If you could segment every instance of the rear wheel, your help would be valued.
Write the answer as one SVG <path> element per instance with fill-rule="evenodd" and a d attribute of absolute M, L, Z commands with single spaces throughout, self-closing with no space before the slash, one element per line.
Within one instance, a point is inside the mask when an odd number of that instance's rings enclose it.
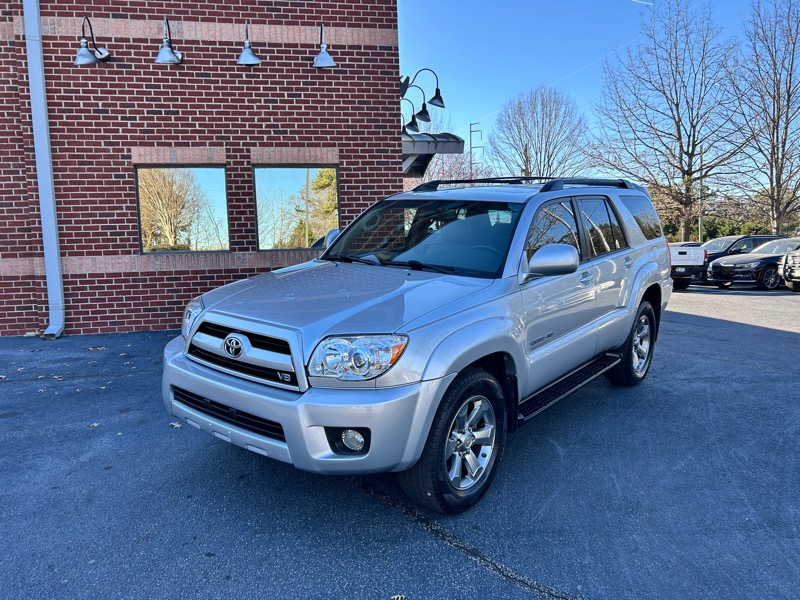
<path fill-rule="evenodd" d="M 624 345 L 620 348 L 622 355 L 622 361 L 605 373 L 606 378 L 613 383 L 620 385 L 631 386 L 637 385 L 643 381 L 647 374 L 651 363 L 658 325 L 653 307 L 648 301 L 643 301 L 639 307 L 634 324 Z"/>
<path fill-rule="evenodd" d="M 419 461 L 411 468 L 398 474 L 399 482 L 408 496 L 420 505 L 440 513 L 459 513 L 474 505 L 485 493 L 493 478 L 504 448 L 506 432 L 506 410 L 502 388 L 490 374 L 478 368 L 469 368 L 462 372 L 453 382 L 445 394 L 434 418 L 428 438 Z"/>
<path fill-rule="evenodd" d="M 691 282 L 691 279 L 673 279 L 673 285 L 674 289 L 679 290 L 684 290 L 688 288 Z"/>
<path fill-rule="evenodd" d="M 758 278 L 757 283 L 758 288 L 764 290 L 773 290 L 777 289 L 780 283 L 780 277 L 777 268 L 773 266 L 766 266 L 761 272 Z"/>
<path fill-rule="evenodd" d="M 716 283 L 717 287 L 721 289 L 727 289 L 731 287 L 732 283 L 730 282 L 718 282 L 720 283 Z"/>

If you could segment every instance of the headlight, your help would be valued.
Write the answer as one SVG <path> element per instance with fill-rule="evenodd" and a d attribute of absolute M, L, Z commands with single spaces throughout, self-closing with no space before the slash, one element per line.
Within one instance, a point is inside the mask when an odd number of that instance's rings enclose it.
<path fill-rule="evenodd" d="M 184 311 L 182 320 L 181 333 L 184 338 L 188 339 L 189 334 L 194 323 L 197 317 L 204 308 L 201 296 L 198 296 L 191 300 L 186 307 Z"/>
<path fill-rule="evenodd" d="M 794 264 L 795 262 L 795 257 L 791 254 L 787 254 L 785 258 L 785 263 L 788 264 Z"/>
<path fill-rule="evenodd" d="M 404 335 L 378 335 L 374 336 L 346 336 L 325 338 L 312 353 L 308 366 L 310 376 L 332 377 L 341 380 L 365 380 L 375 378 L 389 369 L 399 358 L 407 345 L 408 337 Z"/>
<path fill-rule="evenodd" d="M 740 264 L 735 266 L 734 268 L 739 269 L 753 269 L 758 267 L 760 263 L 756 262 L 752 262 L 750 263 Z"/>

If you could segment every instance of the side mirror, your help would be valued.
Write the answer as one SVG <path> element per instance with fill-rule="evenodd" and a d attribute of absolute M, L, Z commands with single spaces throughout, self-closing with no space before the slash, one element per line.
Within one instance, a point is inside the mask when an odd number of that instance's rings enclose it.
<path fill-rule="evenodd" d="M 521 284 L 532 279 L 543 276 L 565 275 L 577 271 L 579 264 L 579 255 L 577 250 L 574 246 L 567 244 L 549 244 L 536 251 L 521 273 Z"/>
<path fill-rule="evenodd" d="M 337 237 L 339 233 L 340 233 L 338 229 L 330 229 L 326 234 L 324 240 L 324 246 L 326 249 L 331 246 Z"/>

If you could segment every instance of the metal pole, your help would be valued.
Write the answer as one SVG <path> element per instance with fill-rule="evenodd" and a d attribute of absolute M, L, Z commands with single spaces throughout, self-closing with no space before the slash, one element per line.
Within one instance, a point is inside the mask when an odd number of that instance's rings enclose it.
<path fill-rule="evenodd" d="M 473 133 L 480 133 L 482 141 L 482 130 L 473 129 L 473 126 L 481 124 L 478 122 L 470 123 L 469 142 L 469 178 L 472 179 L 473 177 L 473 153 L 472 155 L 474 149 L 480 149 L 484 146 L 473 146 Z"/>
<path fill-rule="evenodd" d="M 310 168 L 306 168 L 305 198 L 305 247 L 309 247 L 309 186 Z"/>
<path fill-rule="evenodd" d="M 702 202 L 703 198 L 703 149 L 701 145 L 700 150 L 700 175 L 699 179 L 700 183 L 700 191 L 698 199 L 699 209 L 698 227 L 699 231 L 699 236 L 698 240 L 701 244 L 703 241 L 703 231 L 702 216 L 703 206 Z"/>

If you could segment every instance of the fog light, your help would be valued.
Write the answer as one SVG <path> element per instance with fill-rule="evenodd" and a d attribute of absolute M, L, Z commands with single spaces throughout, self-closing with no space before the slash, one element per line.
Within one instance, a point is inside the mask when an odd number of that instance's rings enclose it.
<path fill-rule="evenodd" d="M 356 430 L 346 429 L 342 433 L 342 442 L 347 448 L 355 452 L 359 452 L 364 448 L 365 442 L 364 436 Z"/>

